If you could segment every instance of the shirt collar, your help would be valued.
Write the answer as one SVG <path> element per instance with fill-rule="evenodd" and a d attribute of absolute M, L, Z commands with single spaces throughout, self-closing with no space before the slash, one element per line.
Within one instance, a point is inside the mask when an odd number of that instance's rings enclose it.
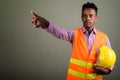
<path fill-rule="evenodd" d="M 84 33 L 88 33 L 88 31 L 84 28 L 86 27 L 82 27 L 83 34 Z M 95 34 L 97 33 L 97 31 L 95 27 L 94 28 L 92 32 Z"/>

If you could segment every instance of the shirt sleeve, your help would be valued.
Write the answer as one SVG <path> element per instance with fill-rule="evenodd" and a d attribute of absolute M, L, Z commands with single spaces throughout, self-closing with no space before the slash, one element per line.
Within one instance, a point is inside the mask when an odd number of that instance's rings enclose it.
<path fill-rule="evenodd" d="M 70 43 L 73 39 L 74 33 L 74 29 L 70 29 L 70 30 L 60 27 L 51 23 L 50 23 L 48 28 L 45 29 L 46 31 L 50 33 L 54 36 L 60 39 L 67 40 L 65 41 L 70 41 Z"/>
<path fill-rule="evenodd" d="M 111 48 L 111 46 L 109 38 L 107 38 L 107 42 L 106 45 Z"/>

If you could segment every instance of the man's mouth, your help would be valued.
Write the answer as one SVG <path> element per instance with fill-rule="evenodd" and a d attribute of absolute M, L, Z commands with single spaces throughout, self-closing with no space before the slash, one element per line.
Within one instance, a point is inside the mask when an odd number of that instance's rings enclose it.
<path fill-rule="evenodd" d="M 90 22 L 86 22 L 86 25 L 90 25 L 92 23 Z"/>

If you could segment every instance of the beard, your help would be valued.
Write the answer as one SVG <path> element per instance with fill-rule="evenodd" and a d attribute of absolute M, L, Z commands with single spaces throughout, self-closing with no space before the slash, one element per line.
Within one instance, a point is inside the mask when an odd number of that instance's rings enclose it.
<path fill-rule="evenodd" d="M 90 22 L 86 22 L 85 24 L 84 22 L 84 27 L 85 27 L 87 31 L 91 32 L 93 30 L 94 26 L 95 23 Z"/>
<path fill-rule="evenodd" d="M 84 27 L 89 28 L 93 28 L 94 27 L 94 23 L 90 22 L 85 22 L 84 25 Z"/>

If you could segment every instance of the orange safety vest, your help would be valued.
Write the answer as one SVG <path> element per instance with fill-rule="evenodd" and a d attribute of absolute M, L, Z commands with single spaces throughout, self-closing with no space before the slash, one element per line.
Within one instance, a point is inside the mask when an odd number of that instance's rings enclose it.
<path fill-rule="evenodd" d="M 100 47 L 101 46 L 106 44 L 107 40 L 107 35 L 97 30 L 97 32 L 94 42 L 90 51 L 88 49 L 87 42 L 85 38 L 81 28 L 76 28 L 75 31 L 73 42 L 72 54 L 69 65 L 67 77 L 67 80 L 102 80 L 102 76 L 95 73 L 93 69 L 93 64 L 95 64 L 98 58 L 98 54 L 97 51 Z"/>

